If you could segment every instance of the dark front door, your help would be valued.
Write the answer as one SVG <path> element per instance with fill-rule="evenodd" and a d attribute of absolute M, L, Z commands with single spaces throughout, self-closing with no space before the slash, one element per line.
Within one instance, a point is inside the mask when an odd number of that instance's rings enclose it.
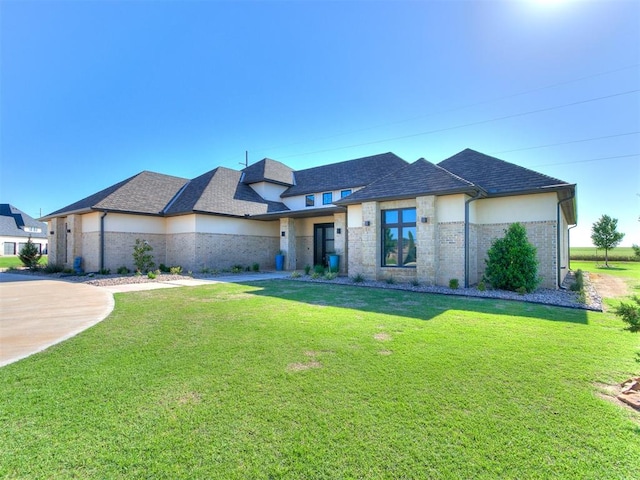
<path fill-rule="evenodd" d="M 334 224 L 332 223 L 314 224 L 314 265 L 318 265 L 329 266 L 329 260 L 328 255 L 335 252 L 334 239 Z"/>

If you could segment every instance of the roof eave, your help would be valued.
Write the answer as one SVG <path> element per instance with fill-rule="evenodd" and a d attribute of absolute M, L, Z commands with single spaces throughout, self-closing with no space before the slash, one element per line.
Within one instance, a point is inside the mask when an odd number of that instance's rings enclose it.
<path fill-rule="evenodd" d="M 332 215 L 336 213 L 345 213 L 347 208 L 340 206 L 335 206 L 333 207 L 328 207 L 316 208 L 305 210 L 290 210 L 266 213 L 267 214 L 250 215 L 248 218 L 255 220 L 275 220 L 281 218 L 301 218 L 318 217 L 328 215 Z"/>
<path fill-rule="evenodd" d="M 433 191 L 431 192 L 410 193 L 401 195 L 390 195 L 360 199 L 351 199 L 348 197 L 337 201 L 334 203 L 341 205 L 350 205 L 359 204 L 367 202 L 376 202 L 400 200 L 415 198 L 425 196 L 440 196 L 456 194 L 467 194 L 476 193 L 483 190 L 476 187 L 465 187 L 461 188 L 457 188 Z"/>

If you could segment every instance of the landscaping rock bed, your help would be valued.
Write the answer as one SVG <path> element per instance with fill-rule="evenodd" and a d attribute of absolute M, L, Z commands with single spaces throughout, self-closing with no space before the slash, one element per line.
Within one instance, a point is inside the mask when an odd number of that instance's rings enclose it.
<path fill-rule="evenodd" d="M 482 291 L 474 287 L 453 289 L 448 287 L 419 285 L 415 286 L 407 283 L 389 283 L 385 281 L 370 281 L 356 282 L 348 277 L 338 277 L 331 280 L 320 277 L 316 279 L 306 275 L 291 278 L 295 280 L 318 283 L 343 284 L 364 287 L 389 289 L 449 295 L 506 300 L 522 301 L 532 303 L 598 311 L 602 311 L 602 299 L 592 286 L 587 273 L 584 273 L 584 280 L 585 302 L 581 301 L 577 292 L 572 291 L 568 288 L 574 281 L 573 274 L 567 275 L 562 289 L 539 289 L 532 293 L 521 294 L 514 292 L 489 289 Z"/>

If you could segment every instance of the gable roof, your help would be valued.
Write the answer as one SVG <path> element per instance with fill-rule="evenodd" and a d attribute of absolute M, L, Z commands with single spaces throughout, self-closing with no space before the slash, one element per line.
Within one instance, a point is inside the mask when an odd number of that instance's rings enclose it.
<path fill-rule="evenodd" d="M 244 174 L 242 178 L 243 183 L 248 184 L 262 182 L 269 182 L 289 186 L 293 185 L 293 170 L 289 167 L 280 162 L 266 158 L 249 166 L 242 170 Z"/>
<path fill-rule="evenodd" d="M 184 186 L 189 181 L 186 179 L 148 171 L 144 171 L 112 186 L 67 206 L 52 213 L 42 218 L 46 219 L 65 214 L 95 210 L 135 213 L 154 215 L 160 214 L 166 206 Z"/>
<path fill-rule="evenodd" d="M 570 185 L 566 182 L 473 150 L 467 149 L 437 164 L 448 171 L 465 179 L 482 188 L 491 195 L 509 194 L 529 192 L 539 189 L 554 187 L 566 187 Z"/>
<path fill-rule="evenodd" d="M 241 182 L 241 172 L 223 167 L 218 167 L 190 181 L 171 203 L 164 209 L 163 214 L 174 215 L 197 212 L 239 216 L 263 214 L 275 211 L 284 211 L 289 209 L 285 205 L 279 202 L 272 202 L 265 200 L 249 186 Z"/>
<path fill-rule="evenodd" d="M 377 155 L 296 171 L 294 172 L 295 184 L 286 190 L 280 197 L 288 197 L 326 191 L 331 191 L 368 185 L 386 175 L 407 165 L 406 161 L 391 152 Z"/>
<path fill-rule="evenodd" d="M 43 238 L 47 238 L 47 224 L 36 220 L 24 212 L 9 204 L 4 203 L 0 205 L 0 235 L 5 236 Z M 29 232 L 25 231 L 25 227 L 35 229 L 40 229 L 40 232 Z"/>
<path fill-rule="evenodd" d="M 345 198 L 334 202 L 340 205 L 356 203 L 369 200 L 380 200 L 410 198 L 423 195 L 448 194 L 455 193 L 472 192 L 477 190 L 473 184 L 422 158 L 415 162 L 393 172 Z"/>

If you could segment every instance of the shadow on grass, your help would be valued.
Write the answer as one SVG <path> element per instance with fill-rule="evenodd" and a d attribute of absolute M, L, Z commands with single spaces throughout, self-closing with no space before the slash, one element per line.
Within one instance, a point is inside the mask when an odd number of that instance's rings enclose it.
<path fill-rule="evenodd" d="M 248 282 L 246 284 L 256 288 L 251 295 L 275 297 L 285 300 L 306 303 L 312 306 L 346 308 L 391 315 L 409 317 L 424 320 L 430 320 L 447 311 L 455 310 L 505 316 L 518 316 L 558 322 L 565 322 L 577 324 L 588 324 L 588 314 L 585 310 L 536 304 L 510 300 L 455 296 L 390 289 L 385 289 L 348 285 L 310 283 L 282 280 L 274 281 Z"/>

